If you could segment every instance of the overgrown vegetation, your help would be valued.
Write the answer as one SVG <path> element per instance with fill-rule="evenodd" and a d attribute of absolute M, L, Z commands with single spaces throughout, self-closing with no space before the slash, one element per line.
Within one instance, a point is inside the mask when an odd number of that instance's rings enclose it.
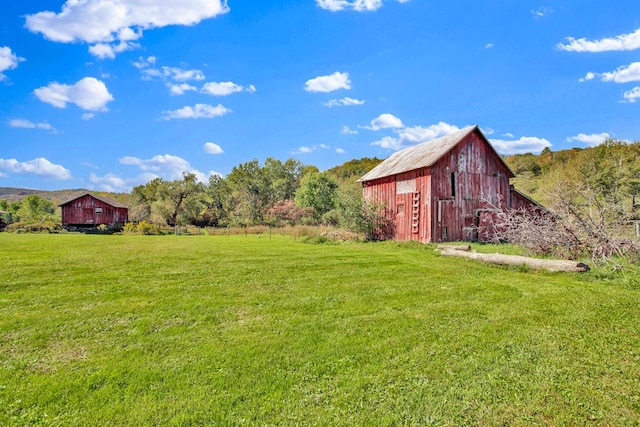
<path fill-rule="evenodd" d="M 556 154 L 547 150 L 539 156 L 525 155 L 506 158 L 509 165 L 517 171 L 525 172 L 525 178 L 520 178 L 520 183 L 527 187 L 538 186 L 549 210 L 545 215 L 532 216 L 522 212 L 501 212 L 497 238 L 525 245 L 540 253 L 550 253 L 575 258 L 588 256 L 595 260 L 606 260 L 615 257 L 626 257 L 632 261 L 638 261 L 640 229 L 640 204 L 638 200 L 640 193 L 640 143 L 627 144 L 620 141 L 609 140 L 599 146 L 583 150 L 572 150 Z M 527 184 L 525 179 L 529 179 L 533 184 Z"/>
<path fill-rule="evenodd" d="M 392 242 L 316 245 L 276 234 L 204 236 L 18 235 L 0 234 L 0 388 L 0 425 L 319 425 L 634 425 L 640 416 L 640 271 L 596 269 L 588 275 L 542 273 L 436 256 L 432 246 Z"/>

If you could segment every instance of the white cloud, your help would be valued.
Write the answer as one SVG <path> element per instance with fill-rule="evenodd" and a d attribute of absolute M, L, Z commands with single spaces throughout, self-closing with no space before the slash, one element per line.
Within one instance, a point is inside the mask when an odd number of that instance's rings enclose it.
<path fill-rule="evenodd" d="M 371 121 L 371 127 L 364 127 L 364 128 L 376 131 L 381 129 L 394 128 L 400 128 L 404 126 L 401 120 L 395 116 L 388 113 L 384 113 L 379 116 Z"/>
<path fill-rule="evenodd" d="M 136 68 L 141 69 L 147 68 L 152 66 L 155 65 L 156 61 L 157 60 L 155 56 L 150 56 L 147 58 L 139 57 L 138 61 L 135 61 L 132 63 Z"/>
<path fill-rule="evenodd" d="M 57 130 L 48 123 L 34 123 L 28 120 L 22 119 L 14 119 L 9 122 L 9 126 L 17 128 L 36 129 L 41 129 L 57 133 Z"/>
<path fill-rule="evenodd" d="M 583 82 L 595 79 L 596 77 L 600 77 L 601 81 L 606 82 L 624 83 L 631 82 L 640 81 L 640 62 L 634 62 L 627 66 L 621 66 L 611 72 L 599 73 L 589 72 L 582 78 L 578 81 Z"/>
<path fill-rule="evenodd" d="M 81 115 L 82 120 L 90 120 L 94 118 L 95 116 L 95 114 L 93 113 L 85 113 Z"/>
<path fill-rule="evenodd" d="M 344 125 L 340 132 L 342 134 L 358 134 L 358 131 L 356 130 L 351 130 L 348 126 Z"/>
<path fill-rule="evenodd" d="M 634 62 L 628 66 L 624 66 L 618 67 L 615 71 L 611 72 L 602 73 L 601 76 L 602 81 L 610 82 L 611 81 L 618 83 L 624 83 L 636 81 L 640 81 L 640 62 Z"/>
<path fill-rule="evenodd" d="M 626 101 L 630 103 L 635 103 L 637 99 L 640 99 L 640 87 L 634 87 L 634 88 L 630 90 L 625 92 L 623 95 Z"/>
<path fill-rule="evenodd" d="M 408 127 L 403 129 L 399 132 L 400 137 L 404 142 L 413 143 L 420 143 L 456 132 L 461 129 L 459 127 L 444 122 L 440 122 L 425 128 L 421 126 Z"/>
<path fill-rule="evenodd" d="M 244 87 L 236 84 L 232 82 L 210 82 L 205 84 L 201 90 L 201 92 L 209 95 L 218 96 L 226 96 L 234 93 L 246 91 L 252 93 L 256 91 L 255 87 L 251 85 Z"/>
<path fill-rule="evenodd" d="M 540 18 L 548 15 L 552 13 L 553 13 L 553 9 L 549 7 L 545 6 L 542 6 L 535 10 L 531 10 L 531 12 L 536 18 Z"/>
<path fill-rule="evenodd" d="M 533 137 L 522 137 L 518 139 L 509 141 L 497 139 L 491 139 L 490 141 L 494 148 L 501 154 L 507 155 L 527 153 L 540 153 L 545 148 L 551 147 L 551 143 L 547 140 L 543 138 Z"/>
<path fill-rule="evenodd" d="M 162 80 L 170 80 L 182 82 L 193 80 L 204 80 L 205 76 L 202 71 L 195 69 L 186 70 L 178 67 L 172 67 L 164 66 L 160 68 L 142 68 L 141 71 L 144 77 L 149 79 L 154 77 L 159 78 Z M 144 65 L 144 63 L 133 63 L 137 66 Z"/>
<path fill-rule="evenodd" d="M 352 98 L 348 97 L 343 98 L 339 100 L 337 99 L 333 99 L 327 102 L 326 102 L 322 104 L 329 107 L 338 106 L 345 106 L 362 105 L 366 102 L 365 101 Z"/>
<path fill-rule="evenodd" d="M 494 43 L 488 43 L 485 45 L 485 49 L 490 49 L 494 47 Z"/>
<path fill-rule="evenodd" d="M 37 158 L 32 160 L 24 162 L 20 162 L 15 159 L 0 159 L 0 169 L 6 170 L 13 173 L 30 173 L 47 178 L 58 180 L 66 180 L 71 179 L 71 172 L 62 166 L 54 164 L 45 158 Z"/>
<path fill-rule="evenodd" d="M 299 147 L 296 151 L 293 152 L 293 154 L 310 153 L 317 151 L 319 150 L 317 149 L 322 149 L 327 150 L 331 148 L 331 147 L 325 144 L 321 144 L 317 145 L 314 145 L 310 147 L 308 146 L 303 146 Z"/>
<path fill-rule="evenodd" d="M 166 154 L 164 155 L 157 155 L 149 159 L 141 159 L 136 157 L 126 156 L 119 159 L 120 164 L 136 166 L 145 173 L 151 174 L 155 177 L 159 177 L 170 180 L 181 179 L 184 172 L 195 174 L 199 182 L 205 182 L 209 176 L 191 167 L 190 162 L 177 156 Z"/>
<path fill-rule="evenodd" d="M 216 106 L 205 104 L 197 104 L 192 107 L 190 106 L 186 106 L 180 109 L 171 111 L 162 111 L 162 117 L 164 120 L 181 119 L 188 119 L 211 118 L 224 115 L 231 112 L 231 110 L 219 104 Z"/>
<path fill-rule="evenodd" d="M 515 136 L 512 133 L 508 132 L 504 134 L 503 135 L 503 136 L 508 138 L 512 138 Z"/>
<path fill-rule="evenodd" d="M 386 136 L 381 139 L 373 142 L 371 145 L 375 146 L 379 146 L 383 148 L 390 149 L 396 151 L 407 147 L 405 147 L 400 139 L 389 136 Z"/>
<path fill-rule="evenodd" d="M 114 174 L 109 173 L 101 177 L 93 173 L 90 173 L 90 182 L 94 184 L 98 184 L 98 188 L 100 191 L 117 192 L 125 192 L 129 190 L 136 185 L 136 180 L 126 180 Z"/>
<path fill-rule="evenodd" d="M 447 135 L 460 130 L 460 127 L 443 122 L 438 123 L 427 127 L 418 126 L 410 127 L 406 127 L 394 131 L 399 135 L 396 137 L 387 136 L 379 140 L 372 143 L 372 145 L 390 149 L 397 150 L 421 143 L 426 142 L 439 137 Z"/>
<path fill-rule="evenodd" d="M 206 153 L 213 154 L 221 154 L 224 152 L 222 148 L 219 145 L 212 142 L 207 142 L 203 145 L 203 149 Z"/>
<path fill-rule="evenodd" d="M 495 133 L 495 130 L 489 127 L 485 128 L 482 129 L 482 130 L 485 135 L 491 135 Z"/>
<path fill-rule="evenodd" d="M 114 59 L 117 53 L 135 49 L 140 47 L 139 43 L 134 43 L 125 41 L 121 41 L 117 44 L 99 43 L 95 45 L 89 47 L 89 52 L 100 59 Z"/>
<path fill-rule="evenodd" d="M 167 84 L 168 89 L 169 88 L 171 95 L 183 95 L 185 92 L 190 91 L 197 91 L 197 88 L 186 83 L 181 83 L 183 84 Z"/>
<path fill-rule="evenodd" d="M 25 59 L 20 57 L 16 56 L 9 47 L 5 46 L 0 48 L 0 81 L 4 80 L 6 77 L 3 73 L 4 71 L 16 68 L 20 62 L 25 61 Z"/>
<path fill-rule="evenodd" d="M 345 10 L 351 10 L 360 12 L 365 11 L 375 11 L 382 7 L 383 3 L 383 0 L 316 0 L 317 7 L 335 12 Z M 405 3 L 410 0 L 395 0 L 399 3 Z"/>
<path fill-rule="evenodd" d="M 345 150 L 341 148 L 337 148 L 335 151 L 337 152 L 335 153 L 342 154 L 346 154 L 346 151 Z"/>
<path fill-rule="evenodd" d="M 567 142 L 571 142 L 576 141 L 581 142 L 589 146 L 595 146 L 599 145 L 612 136 L 607 133 L 593 134 L 588 134 L 580 133 L 578 135 L 566 138 Z"/>
<path fill-rule="evenodd" d="M 311 92 L 330 92 L 341 89 L 350 89 L 351 82 L 349 79 L 349 74 L 346 72 L 342 73 L 336 72 L 330 75 L 316 77 L 305 82 L 305 90 Z"/>
<path fill-rule="evenodd" d="M 224 0 L 201 0 L 152 2 L 147 0 L 67 0 L 60 12 L 44 11 L 26 16 L 26 28 L 35 33 L 40 33 L 49 40 L 66 43 L 83 42 L 94 45 L 91 53 L 99 57 L 108 58 L 113 54 L 133 47 L 132 41 L 140 39 L 144 30 L 174 25 L 183 25 L 188 26 L 197 24 L 201 21 L 228 12 L 229 8 Z M 101 44 L 111 46 L 111 51 L 104 46 L 96 47 Z"/>
<path fill-rule="evenodd" d="M 620 35 L 614 37 L 597 40 L 588 40 L 585 38 L 576 39 L 572 37 L 566 37 L 566 43 L 559 43 L 556 47 L 562 50 L 577 52 L 593 52 L 616 51 L 626 51 L 638 49 L 640 48 L 640 28 L 631 33 Z"/>
<path fill-rule="evenodd" d="M 586 81 L 593 80 L 593 79 L 598 76 L 596 74 L 592 72 L 588 72 L 583 78 L 579 79 L 580 82 L 584 82 Z"/>
<path fill-rule="evenodd" d="M 107 111 L 106 104 L 114 99 L 103 82 L 92 77 L 86 77 L 79 81 L 73 85 L 60 84 L 56 82 L 51 83 L 47 86 L 36 89 L 34 93 L 41 101 L 52 105 L 59 108 L 66 108 L 66 103 L 72 103 L 85 110 L 94 111 Z"/>

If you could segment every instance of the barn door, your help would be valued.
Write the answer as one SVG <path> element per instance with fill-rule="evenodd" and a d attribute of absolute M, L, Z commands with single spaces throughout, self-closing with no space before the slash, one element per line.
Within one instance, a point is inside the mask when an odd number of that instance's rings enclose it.
<path fill-rule="evenodd" d="M 92 208 L 83 208 L 83 223 L 88 224 L 92 224 L 94 223 L 93 210 Z"/>
<path fill-rule="evenodd" d="M 451 217 L 452 201 L 447 199 L 438 199 L 437 214 L 437 237 L 440 241 L 444 242 L 451 241 L 451 234 L 450 221 Z"/>

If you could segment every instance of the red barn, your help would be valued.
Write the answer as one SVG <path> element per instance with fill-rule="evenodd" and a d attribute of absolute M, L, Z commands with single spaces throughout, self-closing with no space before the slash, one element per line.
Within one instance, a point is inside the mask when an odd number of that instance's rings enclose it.
<path fill-rule="evenodd" d="M 128 221 L 128 208 L 123 204 L 107 197 L 101 196 L 97 196 L 86 193 L 60 205 L 62 212 L 62 224 L 63 228 L 70 228 L 83 229 L 96 227 L 102 224 L 106 225 L 112 228 L 118 228 Z"/>
<path fill-rule="evenodd" d="M 454 133 L 396 152 L 358 180 L 362 183 L 364 196 L 367 200 L 382 204 L 392 223 L 391 237 L 399 241 L 415 240 L 423 242 L 464 241 L 477 240 L 480 232 L 491 228 L 493 215 L 491 205 L 506 209 L 534 209 L 538 204 L 513 188 L 509 180 L 515 176 L 477 126 L 470 126 Z"/>

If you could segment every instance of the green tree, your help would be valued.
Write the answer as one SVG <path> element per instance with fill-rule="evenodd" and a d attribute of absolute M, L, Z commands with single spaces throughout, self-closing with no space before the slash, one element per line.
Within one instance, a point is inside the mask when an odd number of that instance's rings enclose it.
<path fill-rule="evenodd" d="M 324 173 L 311 173 L 304 176 L 296 193 L 295 200 L 296 204 L 302 207 L 309 207 L 314 209 L 317 221 L 325 214 L 335 208 L 338 185 L 335 179 Z"/>
<path fill-rule="evenodd" d="M 200 210 L 202 206 L 200 200 L 204 192 L 204 188 L 202 184 L 198 182 L 195 174 L 189 173 L 183 173 L 183 179 L 167 182 L 158 188 L 159 198 L 161 202 L 158 206 L 167 225 L 171 226 L 182 225 L 190 223 Z"/>
<path fill-rule="evenodd" d="M 55 208 L 52 202 L 36 195 L 28 195 L 21 200 L 17 215 L 20 221 L 21 222 L 32 223 L 50 221 L 54 219 Z"/>

